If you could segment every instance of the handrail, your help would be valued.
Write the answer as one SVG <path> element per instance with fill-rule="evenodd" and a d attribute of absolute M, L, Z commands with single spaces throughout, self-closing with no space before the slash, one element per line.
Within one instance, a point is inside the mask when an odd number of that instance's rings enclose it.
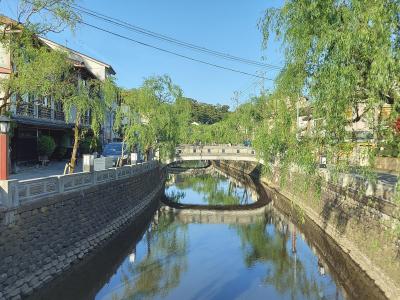
<path fill-rule="evenodd" d="M 50 196 L 85 189 L 89 187 L 104 183 L 136 176 L 159 166 L 157 161 L 150 161 L 142 163 L 98 171 L 88 172 L 82 172 L 64 175 L 53 176 L 24 180 L 8 180 L 0 182 L 1 191 L 0 196 L 0 207 L 12 208 L 27 203 Z"/>

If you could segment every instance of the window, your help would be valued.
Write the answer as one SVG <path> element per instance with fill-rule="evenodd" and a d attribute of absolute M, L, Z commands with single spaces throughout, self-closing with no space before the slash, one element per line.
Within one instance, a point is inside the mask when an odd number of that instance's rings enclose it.
<path fill-rule="evenodd" d="M 237 151 L 238 155 L 240 152 L 240 150 L 238 148 Z"/>
<path fill-rule="evenodd" d="M 211 149 L 208 149 L 208 153 L 211 153 Z"/>

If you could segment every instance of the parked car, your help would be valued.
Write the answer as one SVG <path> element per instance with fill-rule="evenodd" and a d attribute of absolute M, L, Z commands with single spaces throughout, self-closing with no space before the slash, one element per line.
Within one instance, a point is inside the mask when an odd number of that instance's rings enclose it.
<path fill-rule="evenodd" d="M 243 140 L 243 145 L 247 147 L 251 147 L 252 145 L 251 141 L 249 140 L 245 140 L 244 142 Z"/>
<path fill-rule="evenodd" d="M 112 157 L 113 159 L 114 166 L 115 166 L 118 160 L 121 156 L 126 163 L 128 161 L 130 157 L 130 153 L 127 146 L 124 143 L 120 142 L 114 142 L 106 145 L 104 147 L 102 155 L 104 157 Z"/>

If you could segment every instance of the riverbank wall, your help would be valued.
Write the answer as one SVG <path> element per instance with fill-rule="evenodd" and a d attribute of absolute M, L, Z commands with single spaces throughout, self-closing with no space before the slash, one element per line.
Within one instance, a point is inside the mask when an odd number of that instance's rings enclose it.
<path fill-rule="evenodd" d="M 279 186 L 276 180 L 262 175 L 261 167 L 255 163 L 218 161 L 214 162 L 215 166 L 228 172 L 232 169 L 252 176 L 263 184 L 268 192 L 270 198 L 276 201 L 283 197 L 296 207 L 300 217 L 305 216 L 310 219 L 335 241 L 340 248 L 369 276 L 389 299 L 400 299 L 400 254 L 398 233 L 396 231 L 400 219 L 398 206 L 373 196 L 366 196 L 360 192 L 343 189 L 328 184 L 323 188 L 321 196 L 317 196 L 316 192 L 311 188 L 307 190 L 300 190 L 294 186 L 301 181 L 301 177 L 294 178 L 283 186 Z"/>
<path fill-rule="evenodd" d="M 67 192 L 64 185 L 62 192 L 37 198 L 14 207 L 0 208 L 0 299 L 19 299 L 27 297 L 67 271 L 73 266 L 78 264 L 91 254 L 102 248 L 137 218 L 156 205 L 164 194 L 165 176 L 165 168 L 161 168 L 156 162 L 125 168 L 122 173 L 117 169 L 108 172 L 115 172 L 112 180 L 102 182 L 95 182 Z M 84 176 L 93 176 L 97 174 L 89 173 Z"/>

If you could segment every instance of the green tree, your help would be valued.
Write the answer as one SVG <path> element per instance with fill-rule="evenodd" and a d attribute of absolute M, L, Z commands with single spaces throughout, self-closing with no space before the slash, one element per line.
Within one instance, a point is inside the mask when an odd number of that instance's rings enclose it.
<path fill-rule="evenodd" d="M 191 122 L 196 122 L 200 124 L 213 124 L 222 120 L 228 116 L 229 112 L 229 106 L 225 105 L 219 105 L 221 104 L 214 105 L 200 102 L 190 98 L 185 98 L 189 103 L 191 107 Z"/>
<path fill-rule="evenodd" d="M 152 151 L 159 151 L 161 158 L 170 158 L 174 153 L 176 145 L 180 143 L 186 136 L 190 118 L 190 108 L 187 102 L 183 100 L 181 89 L 172 83 L 171 79 L 167 76 L 159 76 L 146 79 L 141 88 L 124 91 L 121 106 L 117 114 L 117 119 L 115 125 L 116 128 L 122 128 L 124 139 L 130 146 L 139 145 L 140 149 L 144 152 L 146 156 Z"/>
<path fill-rule="evenodd" d="M 103 82 L 96 79 L 85 80 L 79 79 L 73 65 L 66 52 L 57 50 L 52 50 L 42 44 L 37 36 L 38 32 L 54 30 L 60 26 L 57 22 L 52 28 L 51 23 L 37 24 L 30 23 L 29 18 L 42 10 L 51 11 L 56 10 L 49 15 L 61 22 L 71 14 L 68 9 L 62 11 L 60 7 L 53 8 L 53 1 L 35 1 L 35 4 L 28 5 L 27 11 L 26 22 L 23 26 L 15 23 L 5 27 L 1 40 L 2 45 L 10 51 L 13 71 L 8 78 L 3 78 L 0 82 L 0 86 L 4 93 L 2 109 L 2 113 L 5 113 L 12 95 L 16 95 L 17 105 L 22 100 L 22 96 L 27 95 L 37 102 L 47 99 L 52 99 L 57 102 L 61 102 L 66 115 L 67 120 L 74 119 L 74 142 L 69 172 L 74 172 L 80 139 L 84 132 L 83 120 L 90 112 L 90 126 L 95 136 L 99 134 L 100 128 L 105 116 L 105 110 L 116 97 L 116 88 L 113 79 L 109 78 Z M 69 20 L 69 26 L 75 24 L 74 20 Z M 15 28 L 19 30 L 11 32 Z M 64 1 L 55 1 L 59 3 Z"/>
<path fill-rule="evenodd" d="M 75 169 L 78 150 L 80 142 L 87 130 L 85 127 L 84 120 L 88 113 L 90 114 L 89 122 L 90 128 L 95 138 L 99 135 L 100 130 L 105 118 L 105 113 L 115 100 L 117 96 L 117 90 L 112 77 L 108 78 L 103 82 L 96 79 L 92 79 L 85 81 L 80 80 L 76 81 L 75 74 L 71 73 L 72 77 L 69 82 L 69 89 L 70 93 L 59 99 L 63 106 L 66 113 L 66 119 L 74 118 L 74 141 L 72 153 L 69 165 L 69 172 L 73 173 Z"/>
<path fill-rule="evenodd" d="M 211 124 L 192 125 L 190 128 L 191 133 L 185 141 L 187 143 L 193 143 L 200 142 L 205 144 L 210 143 L 222 143 L 241 144 L 247 140 L 251 140 L 254 138 L 255 132 L 263 119 L 262 111 L 264 110 L 265 97 L 263 96 L 250 98 L 249 101 L 237 107 L 235 111 L 225 114 L 221 120 L 215 123 Z"/>
<path fill-rule="evenodd" d="M 36 37 L 38 35 L 43 35 L 49 32 L 57 32 L 66 27 L 74 29 L 80 17 L 70 6 L 75 0 L 60 0 L 56 1 L 48 0 L 20 0 L 18 3 L 18 20 L 14 21 L 3 16 L 0 17 L 0 23 L 4 26 L 1 28 L 0 41 L 0 46 L 4 48 L 10 53 L 11 61 L 11 70 L 16 70 L 16 72 L 12 72 L 9 77 L 0 81 L 0 87 L 2 91 L 0 110 L 3 115 L 6 111 L 10 104 L 10 100 L 13 95 L 29 94 L 40 95 L 44 97 L 48 95 L 58 95 L 61 91 L 60 80 L 68 70 L 67 64 L 63 58 L 56 53 L 50 52 L 43 48 L 37 49 L 40 42 Z"/>
<path fill-rule="evenodd" d="M 328 161 L 335 162 L 338 169 L 345 167 L 349 163 L 343 153 L 350 153 L 356 144 L 350 142 L 352 133 L 348 129 L 353 123 L 365 119 L 377 140 L 390 140 L 395 133 L 392 125 L 397 117 L 399 105 L 399 72 L 400 36 L 398 31 L 400 4 L 394 0 L 374 1 L 348 0 L 350 1 L 301 0 L 299 1 L 285 1 L 283 7 L 276 9 L 268 9 L 260 23 L 264 38 L 264 45 L 268 46 L 269 38 L 274 34 L 276 38 L 282 41 L 285 52 L 285 65 L 276 82 L 276 88 L 268 104 L 267 116 L 258 136 L 258 149 L 264 153 L 265 159 L 276 158 L 287 166 L 294 162 L 310 172 L 314 170 L 316 154 L 322 151 L 328 155 Z M 316 127 L 312 135 L 299 139 L 296 121 L 296 104 L 304 94 L 313 105 L 312 117 L 316 122 Z M 394 107 L 390 119 L 383 118 L 382 106 L 386 103 L 392 103 Z"/>

